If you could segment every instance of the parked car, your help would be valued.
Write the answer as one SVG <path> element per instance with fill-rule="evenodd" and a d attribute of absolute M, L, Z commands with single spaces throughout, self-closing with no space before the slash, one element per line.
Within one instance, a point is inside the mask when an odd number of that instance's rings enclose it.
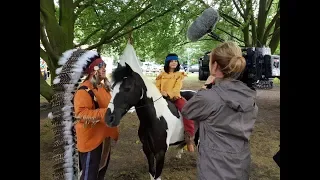
<path fill-rule="evenodd" d="M 199 72 L 199 64 L 193 64 L 195 65 L 191 65 L 189 69 L 189 72 L 194 73 L 195 72 Z"/>

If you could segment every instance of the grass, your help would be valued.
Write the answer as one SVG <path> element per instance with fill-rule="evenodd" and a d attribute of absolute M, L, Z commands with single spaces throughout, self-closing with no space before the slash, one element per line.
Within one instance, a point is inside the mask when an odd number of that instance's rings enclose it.
<path fill-rule="evenodd" d="M 280 79 L 276 78 L 274 78 L 273 81 L 274 84 L 279 85 L 280 85 Z"/>
<path fill-rule="evenodd" d="M 270 96 L 272 95 L 268 94 L 279 90 L 276 88 L 270 91 L 263 90 L 264 96 L 258 97 L 259 113 L 250 142 L 252 155 L 251 174 L 250 180 L 280 180 L 280 169 L 272 159 L 273 155 L 279 150 L 280 138 L 280 106 L 279 94 Z M 149 178 L 147 164 L 144 154 L 140 151 L 141 145 L 138 139 L 137 132 L 139 122 L 135 113 L 125 115 L 120 126 L 120 135 L 119 142 L 112 149 L 112 156 L 106 179 L 121 180 L 126 180 L 130 179 L 139 180 L 144 180 Z M 196 154 L 185 153 L 182 159 L 178 160 L 174 158 L 175 154 L 175 149 L 169 149 L 166 159 L 162 177 L 163 180 L 192 180 L 196 179 Z M 53 154 L 52 149 L 53 138 L 52 127 L 49 119 L 42 119 L 40 122 L 40 180 L 52 180 L 52 158 Z M 202 85 L 204 81 L 198 81 L 196 74 L 189 74 L 184 83 L 184 89 L 199 89 Z M 156 78 L 150 77 L 151 81 Z"/>
<path fill-rule="evenodd" d="M 52 164 L 53 162 L 51 158 L 53 157 L 52 147 L 53 141 L 53 136 L 52 127 L 51 123 L 49 119 L 44 119 L 40 121 L 40 179 L 43 180 L 51 180 L 52 178 Z"/>

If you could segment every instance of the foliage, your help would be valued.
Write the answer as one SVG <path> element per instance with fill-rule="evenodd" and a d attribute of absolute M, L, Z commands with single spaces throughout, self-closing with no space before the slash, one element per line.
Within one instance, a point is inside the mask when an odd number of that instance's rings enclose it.
<path fill-rule="evenodd" d="M 52 82 L 56 75 L 55 70 L 58 66 L 57 62 L 59 57 L 65 51 L 72 48 L 79 47 L 89 49 L 95 49 L 101 53 L 113 57 L 116 61 L 129 39 L 135 47 L 138 56 L 142 61 L 151 60 L 162 63 L 165 56 L 171 52 L 176 52 L 182 60 L 191 59 L 197 59 L 204 54 L 204 52 L 212 50 L 218 42 L 206 36 L 196 42 L 190 43 L 186 36 L 187 29 L 196 18 L 202 13 L 204 9 L 210 6 L 217 8 L 222 18 L 217 24 L 214 32 L 224 39 L 237 41 L 241 46 L 260 46 L 265 45 L 270 46 L 272 52 L 279 53 L 280 31 L 279 0 L 261 0 L 257 1 L 249 0 L 244 1 L 240 0 L 219 0 L 211 1 L 213 4 L 207 4 L 202 0 L 86 0 L 59 0 L 57 4 L 53 3 L 57 0 L 40 0 L 40 23 L 41 37 L 40 56 L 46 61 L 51 71 Z M 51 88 L 44 80 L 40 78 L 40 92 L 49 102 L 53 92 Z M 191 49 L 191 52 L 187 53 L 187 49 Z"/>

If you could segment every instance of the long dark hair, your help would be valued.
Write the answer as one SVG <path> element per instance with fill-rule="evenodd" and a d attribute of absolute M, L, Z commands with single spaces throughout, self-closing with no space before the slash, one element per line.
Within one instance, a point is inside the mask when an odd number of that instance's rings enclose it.
<path fill-rule="evenodd" d="M 170 61 L 165 61 L 164 67 L 164 71 L 167 73 L 169 73 L 169 68 L 170 70 L 169 65 L 169 63 L 173 60 L 168 60 Z M 178 60 L 177 59 L 177 64 L 178 62 L 176 69 L 175 67 L 174 72 L 180 71 L 180 64 Z M 177 54 L 173 53 L 169 53 L 166 57 L 166 58 L 170 56 L 179 56 Z"/>

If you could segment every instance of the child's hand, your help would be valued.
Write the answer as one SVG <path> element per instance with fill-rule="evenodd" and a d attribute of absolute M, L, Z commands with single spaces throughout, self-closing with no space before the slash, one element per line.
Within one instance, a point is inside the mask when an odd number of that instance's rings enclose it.
<path fill-rule="evenodd" d="M 167 96 L 168 96 L 167 92 L 163 91 L 161 91 L 161 94 L 166 97 Z"/>

